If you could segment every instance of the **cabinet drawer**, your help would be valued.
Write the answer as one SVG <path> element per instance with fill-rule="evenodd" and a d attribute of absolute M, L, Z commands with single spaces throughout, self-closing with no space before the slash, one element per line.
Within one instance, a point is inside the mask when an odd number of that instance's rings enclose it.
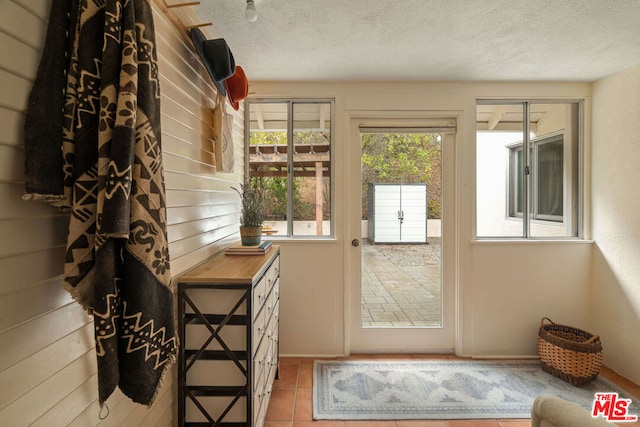
<path fill-rule="evenodd" d="M 278 315 L 279 303 L 280 302 L 276 301 L 272 316 L 270 317 L 265 330 L 265 334 L 268 341 L 272 341 L 277 335 L 278 331 L 278 321 L 279 323 Z"/>
<path fill-rule="evenodd" d="M 273 344 L 274 347 L 277 348 L 277 346 L 279 338 L 279 322 L 277 314 L 277 312 L 275 312 L 269 325 L 267 334 L 268 334 L 270 340 Z"/>
<path fill-rule="evenodd" d="M 265 307 L 267 317 L 271 317 L 272 314 L 279 299 L 279 279 L 277 278 L 269 295 L 266 302 Z"/>
<path fill-rule="evenodd" d="M 254 423 L 255 427 L 264 425 L 264 422 L 268 408 L 273 387 L 273 378 L 269 371 L 264 372 L 265 381 L 262 388 L 254 395 L 254 404 L 253 409 Z M 266 381 L 271 378 L 271 381 Z"/>
<path fill-rule="evenodd" d="M 252 300 L 253 307 L 253 311 L 254 319 L 258 315 L 260 311 L 266 300 L 269 288 L 266 287 L 266 277 L 263 276 L 258 282 L 255 286 L 253 290 L 253 302 Z"/>
<path fill-rule="evenodd" d="M 276 280 L 279 276 L 280 266 L 280 258 L 281 257 L 277 256 L 272 263 L 265 274 L 267 290 L 270 290 L 273 285 L 275 284 Z"/>
<path fill-rule="evenodd" d="M 275 329 L 275 330 L 277 334 L 278 329 L 279 319 L 279 305 L 280 301 L 276 299 L 270 322 L 271 322 L 271 327 Z"/>
<path fill-rule="evenodd" d="M 254 351 L 254 355 L 265 333 L 268 320 L 266 316 L 266 310 L 261 310 L 258 314 L 254 320 L 253 326 L 252 347 Z"/>
<path fill-rule="evenodd" d="M 258 410 L 256 416 L 256 421 L 255 419 L 254 427 L 264 427 L 265 423 L 266 413 L 266 409 L 261 406 Z M 261 401 L 261 405 L 267 405 L 266 399 L 263 398 Z"/>
<path fill-rule="evenodd" d="M 271 395 L 272 393 L 272 383 L 271 381 L 264 391 L 259 412 L 259 420 L 265 420 Z"/>
<path fill-rule="evenodd" d="M 257 351 L 253 360 L 253 391 L 256 392 L 262 389 L 261 385 L 264 381 L 264 376 L 263 372 L 267 363 L 267 359 L 269 350 L 269 342 L 264 339 Z"/>
<path fill-rule="evenodd" d="M 279 324 L 278 319 L 275 312 L 269 322 L 267 328 L 265 337 L 263 341 L 265 341 L 269 343 L 268 353 L 266 358 L 267 362 L 267 371 L 271 370 L 275 370 L 275 368 L 278 364 L 278 350 L 279 330 L 278 328 Z"/>
<path fill-rule="evenodd" d="M 265 417 L 261 417 L 261 405 L 264 399 L 264 395 L 263 390 L 259 390 L 261 391 L 255 393 L 253 397 L 253 426 L 264 425 L 259 423 L 262 419 L 263 421 Z"/>

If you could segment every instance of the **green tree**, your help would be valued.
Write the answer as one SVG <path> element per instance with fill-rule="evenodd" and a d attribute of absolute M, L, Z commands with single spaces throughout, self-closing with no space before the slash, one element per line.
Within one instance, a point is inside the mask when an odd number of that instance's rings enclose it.
<path fill-rule="evenodd" d="M 263 177 L 257 178 L 255 177 L 251 180 L 259 180 L 264 191 L 263 198 L 265 205 L 265 218 L 268 220 L 286 219 L 287 207 L 287 177 Z"/>
<path fill-rule="evenodd" d="M 265 214 L 267 219 L 285 219 L 287 214 L 287 198 L 288 176 L 277 176 L 282 172 L 274 167 L 268 169 L 276 176 L 253 177 L 252 180 L 259 179 L 264 190 Z M 315 220 L 315 178 L 295 176 L 295 170 L 292 189 L 293 201 L 293 219 L 298 220 Z M 250 137 L 250 145 L 274 145 L 287 146 L 287 132 L 252 131 Z M 294 132 L 294 146 L 298 144 L 329 144 L 329 132 Z M 329 208 L 330 191 L 328 181 L 323 184 L 323 197 L 325 201 L 323 205 L 323 217 L 328 218 L 330 213 Z"/>
<path fill-rule="evenodd" d="M 392 183 L 414 183 L 423 182 L 428 184 L 428 218 L 441 218 L 441 145 L 435 134 L 406 134 L 398 133 L 388 134 L 370 133 L 362 135 L 362 205 L 363 219 L 367 218 L 367 196 L 368 184 L 377 182 Z"/>
<path fill-rule="evenodd" d="M 252 131 L 250 135 L 250 145 L 287 145 L 287 132 L 276 132 L 256 131 Z"/>
<path fill-rule="evenodd" d="M 265 206 L 265 220 L 282 220 L 286 218 L 287 214 L 287 195 L 288 177 L 253 177 L 252 181 L 259 181 L 260 185 L 263 190 L 263 198 Z M 295 177 L 293 180 L 293 217 L 297 220 L 311 220 L 315 219 L 315 206 L 312 201 L 305 199 L 300 189 L 304 182 L 302 177 Z"/>

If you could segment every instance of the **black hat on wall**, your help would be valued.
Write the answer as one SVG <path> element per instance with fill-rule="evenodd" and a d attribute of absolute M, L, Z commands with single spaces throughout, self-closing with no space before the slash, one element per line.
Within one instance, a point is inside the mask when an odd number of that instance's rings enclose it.
<path fill-rule="evenodd" d="M 231 51 L 225 40 L 221 38 L 211 40 L 207 40 L 200 29 L 196 28 L 190 30 L 190 35 L 197 52 L 206 68 L 220 94 L 226 97 L 226 89 L 224 84 L 224 80 L 230 77 L 235 73 L 236 65 Z"/>

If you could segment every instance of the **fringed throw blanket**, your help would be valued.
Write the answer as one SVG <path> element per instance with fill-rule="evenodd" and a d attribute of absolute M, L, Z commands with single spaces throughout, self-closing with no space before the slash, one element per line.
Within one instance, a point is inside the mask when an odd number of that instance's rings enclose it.
<path fill-rule="evenodd" d="M 26 177 L 26 198 L 46 200 L 71 210 L 64 279 L 69 291 L 94 317 L 100 404 L 118 387 L 135 402 L 148 405 L 153 403 L 164 375 L 176 357 L 178 345 L 174 324 L 174 310 L 166 232 L 166 215 L 160 139 L 160 97 L 152 11 L 147 0 L 63 0 L 54 2 L 42 61 L 32 92 L 25 123 Z M 62 181 L 51 171 L 61 167 Z"/>

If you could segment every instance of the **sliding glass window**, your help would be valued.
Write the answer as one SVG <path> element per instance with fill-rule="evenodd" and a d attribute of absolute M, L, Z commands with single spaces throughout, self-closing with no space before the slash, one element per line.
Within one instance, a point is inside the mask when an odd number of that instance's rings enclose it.
<path fill-rule="evenodd" d="M 332 170 L 333 100 L 250 100 L 246 109 L 246 135 L 249 142 L 246 160 L 248 177 L 253 181 L 261 181 L 268 210 L 263 228 L 269 235 L 279 237 L 312 237 L 333 235 L 332 206 Z"/>
<path fill-rule="evenodd" d="M 479 101 L 477 105 L 476 164 L 476 235 L 480 238 L 538 238 L 581 237 L 580 222 L 580 192 L 581 102 L 535 101 L 511 102 Z"/>

